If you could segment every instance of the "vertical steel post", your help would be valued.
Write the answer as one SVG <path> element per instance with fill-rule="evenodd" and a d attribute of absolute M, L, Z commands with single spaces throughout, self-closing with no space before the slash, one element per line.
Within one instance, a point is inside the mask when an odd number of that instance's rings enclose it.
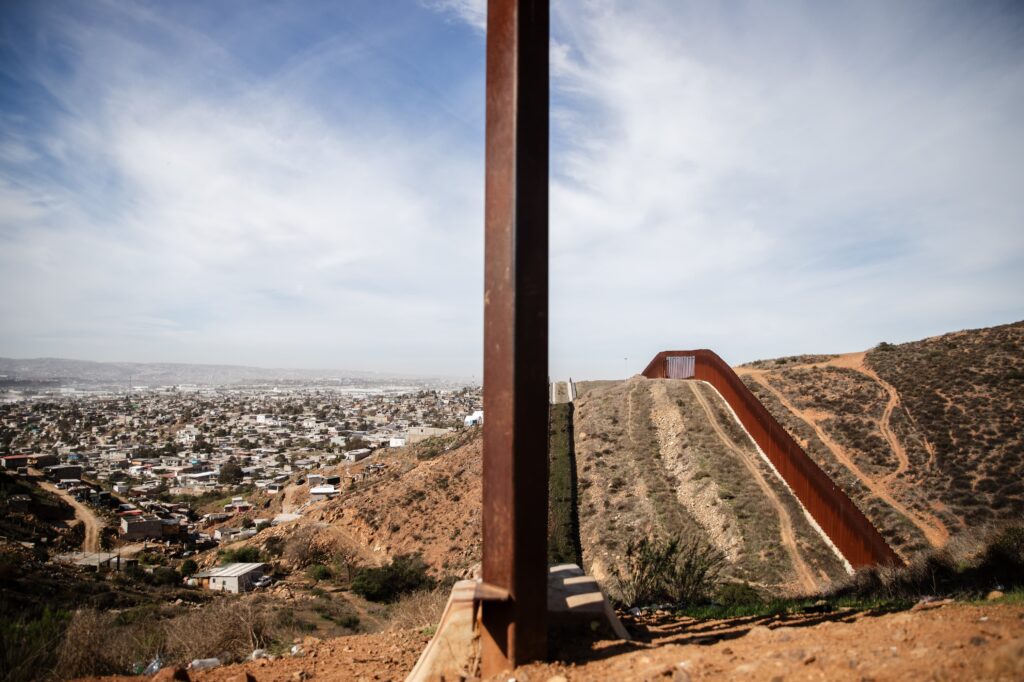
<path fill-rule="evenodd" d="M 482 602 L 482 674 L 491 675 L 546 655 L 547 587 L 547 535 L 548 201 L 549 3 L 545 0 L 489 0 L 487 27 L 487 124 L 486 137 L 484 347 L 483 582 L 508 591 L 509 600 Z"/>

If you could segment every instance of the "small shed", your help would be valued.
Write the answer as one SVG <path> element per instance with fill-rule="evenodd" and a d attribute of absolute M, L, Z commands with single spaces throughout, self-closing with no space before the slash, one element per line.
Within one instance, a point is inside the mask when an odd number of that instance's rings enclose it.
<path fill-rule="evenodd" d="M 199 572 L 195 576 L 203 587 L 215 591 L 224 591 L 234 593 L 239 593 L 252 590 L 259 579 L 263 577 L 266 565 L 262 563 L 233 563 L 222 566 L 216 567 Z"/>
<path fill-rule="evenodd" d="M 338 494 L 338 490 L 332 485 L 321 485 L 310 490 L 310 500 L 315 502 L 330 498 Z"/>
<path fill-rule="evenodd" d="M 367 457 L 371 454 L 371 450 L 367 448 L 357 449 L 348 451 L 344 453 L 343 457 L 346 461 L 357 462 Z"/>

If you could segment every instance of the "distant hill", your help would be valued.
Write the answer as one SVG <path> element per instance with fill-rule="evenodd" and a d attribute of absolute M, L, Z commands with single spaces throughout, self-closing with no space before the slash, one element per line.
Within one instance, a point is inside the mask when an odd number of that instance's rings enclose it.
<path fill-rule="evenodd" d="M 867 352 L 832 356 L 805 356 L 755 362 L 737 369 L 748 386 L 826 472 L 847 492 L 892 545 L 906 557 L 930 546 L 940 546 L 961 531 L 1020 517 L 1024 512 L 1024 321 L 990 328 L 962 331 L 900 345 L 884 343 Z"/>
<path fill-rule="evenodd" d="M 438 383 L 439 379 L 347 370 L 305 370 L 271 369 L 245 366 L 166 363 L 99 362 L 51 358 L 17 359 L 0 357 L 0 381 L 10 386 L 34 382 L 75 387 L 126 387 L 130 384 L 156 387 L 187 384 L 206 385 L 221 385 L 330 382 L 341 384 L 364 385 L 395 381 L 421 384 Z"/>

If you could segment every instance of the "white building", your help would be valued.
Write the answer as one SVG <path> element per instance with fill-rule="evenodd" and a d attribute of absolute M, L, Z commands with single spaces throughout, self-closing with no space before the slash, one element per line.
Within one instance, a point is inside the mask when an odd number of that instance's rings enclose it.
<path fill-rule="evenodd" d="M 394 448 L 400 447 L 404 447 L 407 443 L 407 439 L 403 437 L 392 437 L 389 441 L 389 447 Z"/>
<path fill-rule="evenodd" d="M 482 425 L 484 421 L 484 414 L 482 410 L 476 410 L 470 416 L 465 417 L 464 421 L 464 425 L 468 427 L 476 425 Z"/>
<path fill-rule="evenodd" d="M 210 590 L 237 593 L 251 590 L 259 579 L 263 577 L 265 564 L 259 563 L 233 563 L 199 572 L 195 577 L 200 580 L 202 585 Z"/>
<path fill-rule="evenodd" d="M 370 455 L 371 450 L 366 448 L 361 449 L 351 450 L 344 453 L 343 458 L 347 461 L 355 462 L 364 459 Z"/>
<path fill-rule="evenodd" d="M 331 498 L 339 493 L 333 485 L 322 485 L 310 489 L 310 500 L 315 502 Z"/>

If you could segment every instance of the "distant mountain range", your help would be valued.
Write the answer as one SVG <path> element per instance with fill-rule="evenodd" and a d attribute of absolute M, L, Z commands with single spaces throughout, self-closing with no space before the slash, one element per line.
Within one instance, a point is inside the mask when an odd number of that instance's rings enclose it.
<path fill-rule="evenodd" d="M 171 363 L 98 362 L 55 358 L 36 358 L 26 359 L 0 358 L 0 384 L 11 385 L 24 382 L 54 384 L 71 387 L 132 386 L 166 386 L 187 384 L 206 385 L 235 385 L 277 383 L 329 383 L 358 386 L 376 385 L 398 381 L 420 385 L 455 383 L 454 379 L 409 376 L 349 370 L 316 370 L 272 369 L 244 366 Z"/>

